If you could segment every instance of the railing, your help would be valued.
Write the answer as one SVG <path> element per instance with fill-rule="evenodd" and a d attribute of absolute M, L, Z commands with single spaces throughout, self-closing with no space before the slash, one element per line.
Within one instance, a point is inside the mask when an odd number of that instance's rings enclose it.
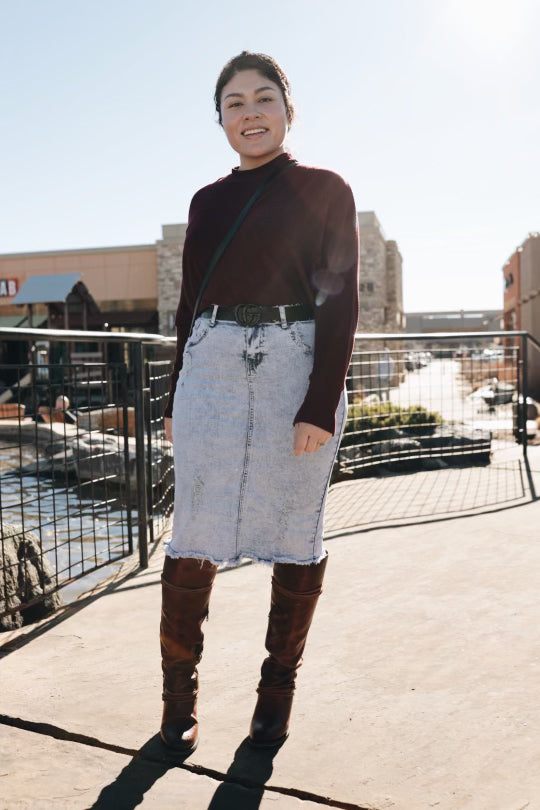
<path fill-rule="evenodd" d="M 0 328 L 0 340 L 29 342 L 29 361 L 0 366 L 5 391 L 0 392 L 0 622 L 23 616 L 25 623 L 39 617 L 39 610 L 57 591 L 102 567 L 119 561 L 138 548 L 141 567 L 147 567 L 149 548 L 169 526 L 173 506 L 174 476 L 171 445 L 165 439 L 162 416 L 168 393 L 174 339 L 139 333 L 116 333 Z M 540 350 L 539 342 L 523 331 L 424 335 L 358 334 L 347 378 L 349 415 L 331 482 L 354 476 L 373 475 L 379 467 L 395 471 L 417 465 L 487 463 L 498 449 L 518 441 L 527 453 L 527 432 L 532 429 L 532 405 L 528 398 L 531 382 L 537 397 L 539 363 L 529 361 L 531 353 Z M 37 363 L 36 346 L 40 341 L 48 343 L 50 356 Z"/>
<path fill-rule="evenodd" d="M 172 510 L 174 486 L 172 449 L 164 434 L 162 413 L 168 392 L 174 339 L 147 334 L 1 328 L 0 340 L 28 342 L 29 361 L 0 365 L 0 376 L 5 388 L 0 394 L 0 617 L 4 628 L 12 626 L 8 617 L 26 622 L 35 620 L 59 590 L 109 564 L 118 562 L 138 548 L 141 567 L 148 566 L 148 547 L 164 533 Z M 47 346 L 50 357 L 37 354 L 36 346 Z"/>
<path fill-rule="evenodd" d="M 520 443 L 526 456 L 528 431 L 534 431 L 534 405 L 530 399 L 529 364 L 534 368 L 533 393 L 540 395 L 540 363 L 530 363 L 528 352 L 540 350 L 539 342 L 526 332 L 485 332 L 481 333 L 392 334 L 357 334 L 348 374 L 349 416 L 339 453 L 339 469 L 334 471 L 334 479 L 352 472 L 357 475 L 383 465 L 395 470 L 413 466 L 413 462 L 428 462 L 443 459 L 445 463 L 460 464 L 471 461 L 479 463 L 489 461 L 493 453 L 512 442 Z"/>

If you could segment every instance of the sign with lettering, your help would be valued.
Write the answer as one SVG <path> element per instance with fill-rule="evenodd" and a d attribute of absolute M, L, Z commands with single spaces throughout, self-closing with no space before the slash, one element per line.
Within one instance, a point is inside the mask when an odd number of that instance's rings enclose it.
<path fill-rule="evenodd" d="M 0 297 L 11 297 L 15 295 L 18 290 L 18 283 L 16 279 L 0 279 Z"/>

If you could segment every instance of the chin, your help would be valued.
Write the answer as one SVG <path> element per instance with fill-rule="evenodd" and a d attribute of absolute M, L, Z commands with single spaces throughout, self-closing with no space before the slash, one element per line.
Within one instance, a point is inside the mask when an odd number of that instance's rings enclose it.
<path fill-rule="evenodd" d="M 264 157 L 269 155 L 279 150 L 282 145 L 270 145 L 272 146 L 256 145 L 254 144 L 251 149 L 246 149 L 244 146 L 242 154 L 243 154 L 247 157 Z"/>

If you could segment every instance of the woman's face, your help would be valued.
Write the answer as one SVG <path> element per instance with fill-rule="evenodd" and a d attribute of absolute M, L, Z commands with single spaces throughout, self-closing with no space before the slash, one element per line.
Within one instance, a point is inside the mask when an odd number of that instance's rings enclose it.
<path fill-rule="evenodd" d="M 240 169 L 251 169 L 264 164 L 284 151 L 283 143 L 288 130 L 287 111 L 280 87 L 256 70 L 246 70 L 235 74 L 222 90 L 221 99 L 221 115 L 224 130 L 231 147 L 240 155 Z"/>

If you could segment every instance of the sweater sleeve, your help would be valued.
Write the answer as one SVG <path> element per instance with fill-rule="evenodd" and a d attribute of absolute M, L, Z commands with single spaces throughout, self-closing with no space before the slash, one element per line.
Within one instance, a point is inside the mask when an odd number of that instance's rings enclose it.
<path fill-rule="evenodd" d="M 358 223 L 354 198 L 350 187 L 340 178 L 339 187 L 330 199 L 325 230 L 321 263 L 313 272 L 311 281 L 315 294 L 315 334 L 313 366 L 306 395 L 293 421 L 309 423 L 335 434 L 335 414 L 343 388 L 354 345 L 354 336 L 357 328 L 359 308 L 358 291 L 358 266 L 359 256 Z"/>
<path fill-rule="evenodd" d="M 187 296 L 183 275 L 182 280 L 180 298 L 175 320 L 177 334 L 176 355 L 172 372 L 170 376 L 170 386 L 168 400 L 164 412 L 164 417 L 172 417 L 174 397 L 179 373 L 182 367 L 184 346 L 187 340 L 192 317 L 192 309 L 187 302 Z"/>

